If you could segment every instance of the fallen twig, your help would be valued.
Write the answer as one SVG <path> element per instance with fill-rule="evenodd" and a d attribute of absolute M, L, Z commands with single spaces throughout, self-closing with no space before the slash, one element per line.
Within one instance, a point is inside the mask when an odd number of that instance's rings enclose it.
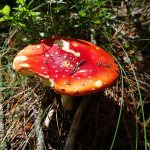
<path fill-rule="evenodd" d="M 2 94 L 1 93 L 2 89 L 0 89 L 0 150 L 1 149 L 7 150 L 7 145 L 2 143 L 2 141 L 4 137 L 4 130 L 5 132 L 4 127 L 4 116 L 3 107 Z M 2 73 L 0 73 L 0 88 L 3 86 L 1 86 L 2 82 Z M 0 55 L 0 71 L 2 71 L 2 70 L 1 67 L 2 69 L 1 62 L 1 53 Z"/>
<path fill-rule="evenodd" d="M 45 126 L 48 128 L 53 117 L 55 110 L 56 105 L 55 102 L 54 102 L 51 107 L 44 122 Z"/>
<path fill-rule="evenodd" d="M 78 107 L 73 120 L 69 133 L 64 149 L 65 150 L 74 150 L 74 144 L 76 135 L 78 131 L 79 125 L 84 112 L 89 102 L 91 95 L 85 95 L 81 101 L 81 102 Z"/>
<path fill-rule="evenodd" d="M 37 109 L 33 107 L 33 110 L 35 118 L 35 127 L 37 139 L 37 146 L 36 150 L 44 150 L 44 142 L 43 141 L 44 137 L 41 125 L 40 124 L 41 120 L 40 122 L 40 116 L 38 110 L 35 110 Z"/>

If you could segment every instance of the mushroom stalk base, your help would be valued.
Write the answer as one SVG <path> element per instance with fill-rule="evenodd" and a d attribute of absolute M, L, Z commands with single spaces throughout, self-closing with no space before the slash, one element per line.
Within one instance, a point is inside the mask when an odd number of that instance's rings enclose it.
<path fill-rule="evenodd" d="M 70 129 L 68 137 L 65 145 L 64 150 L 74 150 L 74 145 L 76 134 L 77 134 L 81 119 L 86 108 L 89 102 L 91 95 L 85 95 L 82 100 L 78 107 L 73 120 L 72 125 Z"/>
<path fill-rule="evenodd" d="M 63 109 L 68 111 L 72 110 L 73 106 L 73 103 L 72 96 L 61 95 L 61 100 Z"/>

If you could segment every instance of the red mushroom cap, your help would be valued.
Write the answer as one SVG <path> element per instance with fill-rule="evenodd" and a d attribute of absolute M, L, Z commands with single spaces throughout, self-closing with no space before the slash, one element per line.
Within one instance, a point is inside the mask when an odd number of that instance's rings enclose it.
<path fill-rule="evenodd" d="M 54 88 L 60 94 L 76 96 L 97 92 L 106 88 L 114 83 L 117 78 L 119 74 L 119 69 L 115 63 L 114 58 L 106 51 L 90 42 L 85 41 L 80 39 L 69 38 L 59 37 L 52 37 L 45 40 L 41 40 L 41 41 L 35 44 L 28 46 L 18 53 L 14 60 L 13 65 L 14 70 L 18 72 L 23 75 L 36 75 L 40 77 L 44 80 L 48 82 L 48 85 Z"/>

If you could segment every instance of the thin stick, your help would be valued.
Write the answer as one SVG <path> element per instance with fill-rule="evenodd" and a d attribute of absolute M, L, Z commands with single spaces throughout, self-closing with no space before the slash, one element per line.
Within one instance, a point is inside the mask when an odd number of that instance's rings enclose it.
<path fill-rule="evenodd" d="M 5 144 L 2 142 L 5 135 L 4 119 L 3 104 L 3 97 L 1 89 L 0 90 L 0 149 L 7 150 L 7 146 L 6 142 Z M 0 56 L 0 72 L 1 70 L 0 75 L 0 87 L 2 87 L 3 73 L 2 71 L 3 69 L 1 65 L 1 53 Z"/>
<path fill-rule="evenodd" d="M 44 137 L 41 125 L 40 124 L 40 116 L 39 112 L 40 114 L 39 110 L 38 110 L 34 107 L 33 106 L 33 111 L 35 119 L 35 125 L 37 140 L 37 146 L 36 150 L 44 150 Z"/>
<path fill-rule="evenodd" d="M 85 95 L 81 101 L 81 103 L 79 105 L 74 117 L 71 128 L 70 129 L 68 137 L 65 145 L 64 150 L 74 150 L 74 145 L 76 134 L 77 134 L 81 119 L 86 108 L 89 102 L 91 95 Z"/>
<path fill-rule="evenodd" d="M 56 105 L 55 102 L 54 102 L 51 107 L 44 122 L 45 126 L 48 128 L 49 128 L 51 121 L 53 118 L 53 117 L 55 110 Z"/>

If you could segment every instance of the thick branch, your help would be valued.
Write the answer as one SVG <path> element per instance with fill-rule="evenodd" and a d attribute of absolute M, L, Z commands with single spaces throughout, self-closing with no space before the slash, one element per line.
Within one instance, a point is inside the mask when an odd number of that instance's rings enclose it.
<path fill-rule="evenodd" d="M 79 105 L 74 117 L 71 128 L 70 129 L 68 137 L 65 145 L 64 150 L 74 150 L 74 145 L 76 134 L 77 134 L 81 119 L 86 108 L 89 102 L 91 95 L 85 95 L 81 101 L 81 103 Z"/>

